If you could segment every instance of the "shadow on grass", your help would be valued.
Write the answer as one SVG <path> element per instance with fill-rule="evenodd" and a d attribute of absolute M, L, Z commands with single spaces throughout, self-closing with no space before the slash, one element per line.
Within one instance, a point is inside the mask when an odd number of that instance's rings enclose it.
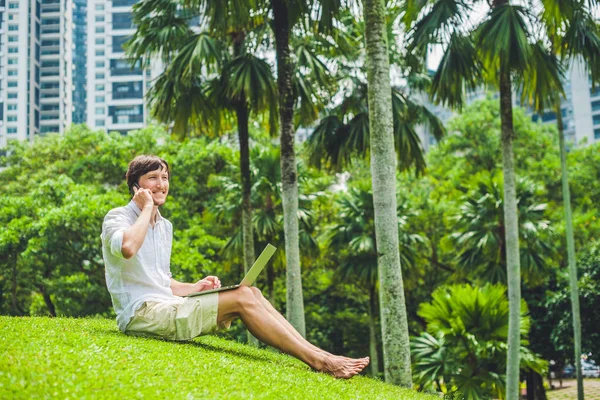
<path fill-rule="evenodd" d="M 106 336 L 122 338 L 130 338 L 136 341 L 147 341 L 147 340 L 173 344 L 183 346 L 191 346 L 199 348 L 203 350 L 218 353 L 223 353 L 237 357 L 266 363 L 274 363 L 277 361 L 270 360 L 268 357 L 252 354 L 252 350 L 238 349 L 234 350 L 220 347 L 198 341 L 176 341 L 165 339 L 164 338 L 147 334 L 125 334 L 117 330 L 96 328 L 92 329 L 94 333 Z M 302 365 L 296 365 L 293 363 L 287 366 L 302 367 Z M 195 339 L 202 340 L 202 336 Z"/>

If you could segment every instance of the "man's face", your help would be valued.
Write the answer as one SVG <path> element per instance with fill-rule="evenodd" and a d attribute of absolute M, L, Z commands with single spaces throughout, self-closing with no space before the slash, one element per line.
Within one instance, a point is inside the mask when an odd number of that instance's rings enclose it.
<path fill-rule="evenodd" d="M 163 166 L 155 171 L 151 171 L 141 176 L 138 183 L 141 188 L 151 190 L 153 200 L 155 206 L 161 206 L 165 203 L 169 188 L 169 177 L 165 166 Z"/>

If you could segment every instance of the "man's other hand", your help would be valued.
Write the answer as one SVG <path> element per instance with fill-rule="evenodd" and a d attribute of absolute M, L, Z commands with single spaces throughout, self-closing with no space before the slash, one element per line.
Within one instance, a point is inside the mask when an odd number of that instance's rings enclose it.
<path fill-rule="evenodd" d="M 196 281 L 195 287 L 197 292 L 219 288 L 221 287 L 221 283 L 218 277 L 214 276 L 208 276 L 203 279 L 197 282 Z"/>

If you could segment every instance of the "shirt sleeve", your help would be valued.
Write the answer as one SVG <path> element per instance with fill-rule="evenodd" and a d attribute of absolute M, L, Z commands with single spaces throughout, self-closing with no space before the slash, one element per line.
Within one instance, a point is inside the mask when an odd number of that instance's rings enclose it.
<path fill-rule="evenodd" d="M 110 211 L 105 217 L 102 228 L 102 234 L 101 236 L 103 245 L 112 255 L 123 259 L 125 258 L 122 253 L 122 247 L 124 231 L 131 225 L 124 214 L 115 209 Z"/>

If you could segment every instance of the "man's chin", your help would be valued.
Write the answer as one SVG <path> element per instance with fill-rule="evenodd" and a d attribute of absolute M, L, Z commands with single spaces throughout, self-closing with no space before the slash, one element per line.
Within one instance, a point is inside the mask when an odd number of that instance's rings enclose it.
<path fill-rule="evenodd" d="M 158 207 L 164 205 L 164 204 L 166 201 L 166 199 L 159 200 L 155 199 L 153 199 L 154 203 L 155 204 L 153 205 Z"/>

